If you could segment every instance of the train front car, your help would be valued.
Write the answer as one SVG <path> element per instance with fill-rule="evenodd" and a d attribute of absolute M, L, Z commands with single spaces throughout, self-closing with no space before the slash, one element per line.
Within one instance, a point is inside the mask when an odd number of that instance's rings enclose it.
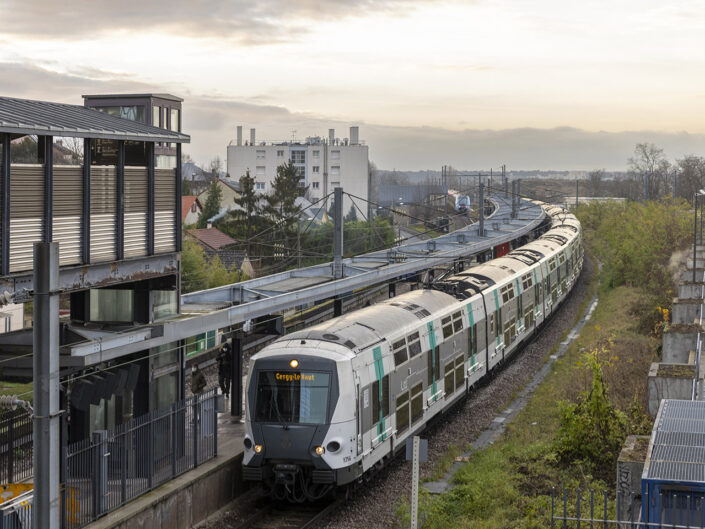
<path fill-rule="evenodd" d="M 339 469 L 350 465 L 356 445 L 355 400 L 341 396 L 355 394 L 350 369 L 351 351 L 344 346 L 324 341 L 296 338 L 291 335 L 270 345 L 251 359 L 247 383 L 246 434 L 244 441 L 243 477 L 247 480 L 261 481 L 275 499 L 297 502 L 312 501 L 324 496 L 345 480 Z"/>

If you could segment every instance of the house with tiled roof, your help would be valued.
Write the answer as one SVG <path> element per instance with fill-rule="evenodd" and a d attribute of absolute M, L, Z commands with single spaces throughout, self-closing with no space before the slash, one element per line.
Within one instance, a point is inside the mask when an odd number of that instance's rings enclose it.
<path fill-rule="evenodd" d="M 237 241 L 214 227 L 186 230 L 186 237 L 196 241 L 204 250 L 210 260 L 216 254 L 228 270 L 238 269 L 249 277 L 254 277 L 255 273 L 245 251 L 236 249 Z"/>
<path fill-rule="evenodd" d="M 197 196 L 182 196 L 182 206 L 181 210 L 182 218 L 182 224 L 188 226 L 196 224 L 203 209 L 201 202 Z"/>

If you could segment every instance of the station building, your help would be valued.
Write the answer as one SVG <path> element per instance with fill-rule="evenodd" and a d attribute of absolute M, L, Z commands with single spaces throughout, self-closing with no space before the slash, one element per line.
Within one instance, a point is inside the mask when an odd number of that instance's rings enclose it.
<path fill-rule="evenodd" d="M 277 167 L 292 161 L 299 171 L 301 177 L 300 184 L 302 192 L 311 203 L 333 192 L 335 187 L 342 187 L 344 191 L 364 199 L 354 201 L 365 214 L 367 205 L 363 200 L 369 200 L 369 153 L 368 146 L 359 140 L 359 127 L 351 126 L 349 138 L 335 138 L 335 129 L 329 129 L 329 138 L 309 137 L 303 142 L 293 141 L 257 141 L 255 128 L 250 129 L 250 140 L 243 143 L 242 126 L 237 126 L 237 139 L 227 146 L 227 169 L 230 179 L 236 181 L 248 171 L 255 180 L 256 191 L 263 194 L 271 193 L 271 184 L 276 176 Z M 348 213 L 353 203 L 349 197 L 345 195 L 343 209 L 344 213 Z"/>
<path fill-rule="evenodd" d="M 76 349 L 77 344 L 119 339 L 120 330 L 137 329 L 150 336 L 159 332 L 159 323 L 179 314 L 180 296 L 181 204 L 180 146 L 190 138 L 181 132 L 181 99 L 167 94 L 141 94 L 137 95 L 85 96 L 85 106 L 0 97 L 0 294 L 11 295 L 17 304 L 31 300 L 33 285 L 33 243 L 59 241 L 60 261 L 59 281 L 61 292 L 60 357 L 62 404 L 70 414 L 70 441 L 87 438 L 94 430 L 108 429 L 149 411 L 162 408 L 184 398 L 184 348 L 178 343 L 123 355 L 117 347 L 112 354 Z M 0 356 L 3 378 L 32 380 L 32 328 L 25 328 L 0 335 Z M 70 138 L 81 147 L 82 164 L 60 165 L 53 159 L 54 144 L 60 138 Z M 13 140 L 27 136 L 37 139 L 36 163 L 15 163 Z"/>

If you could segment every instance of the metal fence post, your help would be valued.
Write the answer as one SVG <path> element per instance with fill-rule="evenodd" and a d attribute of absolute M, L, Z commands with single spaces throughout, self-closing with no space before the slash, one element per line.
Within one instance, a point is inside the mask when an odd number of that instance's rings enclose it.
<path fill-rule="evenodd" d="M 105 501 L 107 490 L 107 458 L 108 454 L 107 449 L 107 440 L 108 432 L 103 430 L 93 432 L 93 452 L 94 456 L 93 481 L 93 491 L 94 495 L 93 500 L 94 511 L 93 513 L 96 518 L 105 512 Z"/>
<path fill-rule="evenodd" d="M 199 395 L 194 395 L 193 400 L 193 469 L 198 465 L 198 441 L 199 419 Z"/>
<path fill-rule="evenodd" d="M 8 431 L 8 446 L 7 479 L 7 483 L 14 483 L 14 428 L 15 418 L 14 416 L 9 420 Z"/>
<path fill-rule="evenodd" d="M 172 448 L 172 478 L 176 476 L 177 470 L 177 456 L 178 452 L 177 445 L 177 430 L 176 426 L 177 414 L 177 408 L 178 404 L 174 403 L 172 406 L 171 434 Z"/>
<path fill-rule="evenodd" d="M 149 414 L 147 427 L 148 443 L 147 441 L 148 455 L 148 488 L 150 491 L 153 487 L 154 463 L 154 444 L 153 427 L 154 413 L 149 411 Z"/>
<path fill-rule="evenodd" d="M 124 504 L 127 502 L 127 425 L 123 423 L 122 428 L 121 455 L 121 503 Z"/>
<path fill-rule="evenodd" d="M 217 397 L 217 389 L 214 389 L 211 397 L 213 413 L 213 427 L 214 431 L 213 438 L 213 457 L 217 457 L 218 447 L 218 420 Z"/>

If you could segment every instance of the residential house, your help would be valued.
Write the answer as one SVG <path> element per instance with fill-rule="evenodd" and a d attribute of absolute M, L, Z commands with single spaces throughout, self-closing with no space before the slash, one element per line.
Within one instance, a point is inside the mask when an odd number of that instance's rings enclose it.
<path fill-rule="evenodd" d="M 182 224 L 186 226 L 195 225 L 198 221 L 200 215 L 203 209 L 202 205 L 197 196 L 182 196 L 182 207 L 181 212 L 182 220 Z"/>

